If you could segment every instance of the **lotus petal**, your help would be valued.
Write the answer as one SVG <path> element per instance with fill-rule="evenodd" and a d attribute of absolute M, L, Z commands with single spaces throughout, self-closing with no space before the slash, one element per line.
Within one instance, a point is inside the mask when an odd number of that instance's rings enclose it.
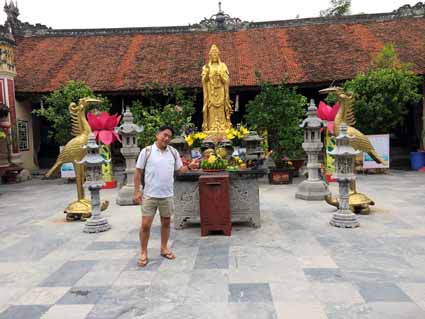
<path fill-rule="evenodd" d="M 105 125 L 103 129 L 108 130 L 113 130 L 115 128 L 116 124 L 116 119 L 115 115 L 111 116 L 108 116 L 107 120 L 105 121 Z"/>
<path fill-rule="evenodd" d="M 110 115 L 106 112 L 101 112 L 98 118 L 101 124 L 101 128 L 102 130 L 107 129 L 107 122 L 110 117 Z"/>
<path fill-rule="evenodd" d="M 120 142 L 121 142 L 120 136 L 119 135 L 116 131 L 112 131 L 112 135 L 113 134 L 115 138 L 114 141 L 117 140 Z"/>
<path fill-rule="evenodd" d="M 330 115 L 332 110 L 332 108 L 324 102 L 322 100 L 319 104 L 319 106 L 317 112 L 319 118 L 323 120 L 327 120 L 328 121 L 333 119 L 330 119 Z"/>
<path fill-rule="evenodd" d="M 334 121 L 337 114 L 340 108 L 340 104 L 338 103 L 336 103 L 332 108 L 330 115 L 330 119 L 328 120 L 333 121 Z"/>
<path fill-rule="evenodd" d="M 103 130 L 99 132 L 99 139 L 103 144 L 108 145 L 109 145 L 114 141 L 115 137 L 113 133 L 113 131 L 107 130 Z"/>
<path fill-rule="evenodd" d="M 102 129 L 101 128 L 101 123 L 99 121 L 98 117 L 94 114 L 90 112 L 88 112 L 87 115 L 87 119 L 90 126 L 93 131 Z"/>
<path fill-rule="evenodd" d="M 333 136 L 334 133 L 334 122 L 332 121 L 328 121 L 327 126 L 327 127 L 329 131 Z"/>

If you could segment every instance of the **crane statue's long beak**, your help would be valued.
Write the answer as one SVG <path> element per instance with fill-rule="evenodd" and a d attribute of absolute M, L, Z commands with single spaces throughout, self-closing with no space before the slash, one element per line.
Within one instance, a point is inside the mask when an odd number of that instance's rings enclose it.
<path fill-rule="evenodd" d="M 330 88 L 326 88 L 319 91 L 320 94 L 326 94 L 335 93 L 341 90 L 341 88 L 339 87 L 328 87 Z"/>
<path fill-rule="evenodd" d="M 102 101 L 100 99 L 92 98 L 85 98 L 84 101 L 86 103 L 101 103 Z"/>

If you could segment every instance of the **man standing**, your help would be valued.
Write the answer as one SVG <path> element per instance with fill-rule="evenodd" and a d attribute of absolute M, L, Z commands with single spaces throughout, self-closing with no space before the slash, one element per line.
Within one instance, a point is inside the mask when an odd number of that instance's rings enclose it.
<path fill-rule="evenodd" d="M 173 196 L 174 172 L 184 173 L 188 170 L 188 166 L 183 166 L 180 156 L 177 150 L 168 145 L 174 132 L 172 128 L 168 126 L 163 126 L 157 131 L 156 140 L 154 144 L 143 149 L 138 157 L 134 179 L 135 190 L 134 195 L 134 200 L 137 204 L 142 203 L 141 207 L 142 213 L 142 221 L 139 235 L 141 244 L 141 255 L 138 261 L 138 265 L 142 267 L 146 266 L 148 262 L 148 250 L 147 250 L 151 226 L 157 210 L 159 210 L 161 222 L 161 244 L 160 255 L 168 259 L 176 259 L 175 255 L 168 247 L 168 241 L 170 233 L 170 222 L 174 207 Z M 143 181 L 143 195 L 140 189 L 141 181 Z"/>

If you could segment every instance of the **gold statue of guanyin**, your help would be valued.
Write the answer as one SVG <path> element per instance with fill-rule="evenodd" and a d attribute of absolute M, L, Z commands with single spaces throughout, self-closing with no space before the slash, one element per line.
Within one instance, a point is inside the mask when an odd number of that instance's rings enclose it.
<path fill-rule="evenodd" d="M 232 127 L 230 116 L 233 112 L 229 95 L 229 84 L 230 80 L 228 68 L 225 63 L 221 62 L 220 57 L 220 51 L 216 45 L 212 45 L 209 54 L 209 59 L 208 64 L 204 65 L 202 71 L 203 101 L 203 119 L 202 130 L 208 134 L 223 134 L 228 129 Z"/>

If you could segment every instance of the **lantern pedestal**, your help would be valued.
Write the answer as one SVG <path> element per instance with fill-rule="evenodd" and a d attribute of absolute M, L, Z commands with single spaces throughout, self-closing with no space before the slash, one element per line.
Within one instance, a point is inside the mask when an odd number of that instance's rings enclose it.
<path fill-rule="evenodd" d="M 349 141 L 354 138 L 348 135 L 348 129 L 346 123 L 342 122 L 340 129 L 340 133 L 336 140 L 336 147 L 333 151 L 329 152 L 330 155 L 335 157 L 336 169 L 335 176 L 339 185 L 339 207 L 337 212 L 333 216 L 330 223 L 333 226 L 341 228 L 355 228 L 360 226 L 356 216 L 350 209 L 349 201 L 350 191 L 350 183 L 355 182 L 356 176 L 355 178 L 354 168 L 355 158 L 359 151 L 354 150 Z"/>
<path fill-rule="evenodd" d="M 330 194 L 328 187 L 325 182 L 319 180 L 317 181 L 312 181 L 306 180 L 304 181 L 298 185 L 298 189 L 296 194 L 296 198 L 305 200 L 314 201 L 323 200 L 326 196 Z"/>
<path fill-rule="evenodd" d="M 343 228 L 355 228 L 360 226 L 356 215 L 353 213 L 349 207 L 349 188 L 350 180 L 338 180 L 339 184 L 339 188 L 340 194 L 339 193 L 340 201 L 340 207 L 336 213 L 335 212 L 330 222 L 331 225 L 336 227 Z"/>
<path fill-rule="evenodd" d="M 86 221 L 85 226 L 82 232 L 89 233 L 94 233 L 103 232 L 108 230 L 112 227 L 109 224 L 107 219 L 101 215 L 100 210 L 100 195 L 99 193 L 102 185 L 98 184 L 99 185 L 89 185 L 88 188 L 90 192 L 91 196 L 92 210 L 92 217 Z"/>
<path fill-rule="evenodd" d="M 319 172 L 321 165 L 319 161 L 319 155 L 323 148 L 323 144 L 321 141 L 321 135 L 320 131 L 324 125 L 323 121 L 317 117 L 317 109 L 314 103 L 314 100 L 311 100 L 307 113 L 307 117 L 300 126 L 304 129 L 304 143 L 301 145 L 308 156 L 307 166 L 306 166 L 308 173 L 308 178 L 298 185 L 298 189 L 295 195 L 296 198 L 310 201 L 323 200 L 326 196 L 330 195 L 327 184 L 322 180 L 320 179 Z"/>
<path fill-rule="evenodd" d="M 120 190 L 118 196 L 116 200 L 116 203 L 121 206 L 124 206 L 139 205 L 135 203 L 134 202 L 133 198 L 134 194 L 134 185 L 133 183 L 130 185 L 124 185 Z"/>
<path fill-rule="evenodd" d="M 121 206 L 138 205 L 133 201 L 134 191 L 134 176 L 136 168 L 136 161 L 140 151 L 140 149 L 137 145 L 137 135 L 143 131 L 143 127 L 138 126 L 133 123 L 133 116 L 129 108 L 127 107 L 123 117 L 123 123 L 120 127 L 116 128 L 116 132 L 121 135 L 122 145 L 121 152 L 126 161 L 125 182 L 118 194 L 116 201 L 117 204 Z"/>

